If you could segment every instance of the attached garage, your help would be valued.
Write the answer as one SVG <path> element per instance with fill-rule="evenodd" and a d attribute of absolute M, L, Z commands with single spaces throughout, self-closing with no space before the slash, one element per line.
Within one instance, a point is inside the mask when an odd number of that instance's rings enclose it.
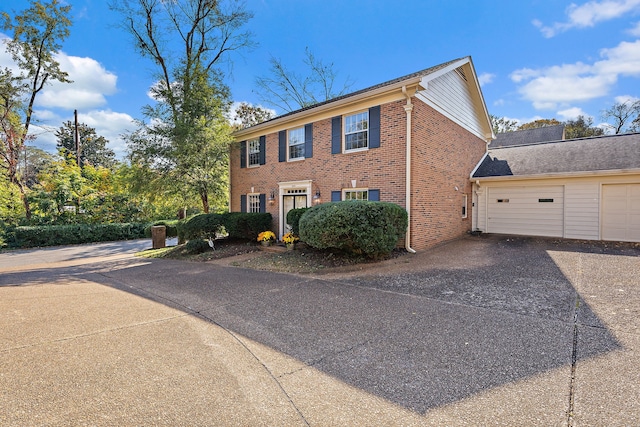
<path fill-rule="evenodd" d="M 490 149 L 471 176 L 473 187 L 473 230 L 490 233 L 558 237 L 578 239 L 640 242 L 640 134 L 624 134 L 572 140 L 505 146 Z"/>
<path fill-rule="evenodd" d="M 602 186 L 602 240 L 625 241 L 640 242 L 640 184 L 610 184 Z"/>
<path fill-rule="evenodd" d="M 563 186 L 533 186 L 531 187 L 494 187 L 488 188 L 487 201 L 487 232 L 491 233 L 563 237 L 563 221 L 564 191 Z"/>

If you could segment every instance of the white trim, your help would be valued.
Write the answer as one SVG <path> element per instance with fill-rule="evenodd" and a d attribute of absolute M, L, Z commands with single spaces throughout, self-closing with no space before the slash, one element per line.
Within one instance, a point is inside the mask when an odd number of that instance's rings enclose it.
<path fill-rule="evenodd" d="M 342 153 L 344 154 L 365 151 L 369 150 L 370 146 L 370 120 L 369 109 L 362 109 L 347 114 L 343 114 L 341 122 L 342 127 L 341 131 L 342 141 Z M 367 136 L 366 147 L 360 147 L 352 149 L 346 149 L 346 134 L 347 136 L 346 127 L 346 118 L 348 117 L 355 116 L 366 112 L 367 116 L 367 129 L 349 133 L 351 134 L 358 133 L 366 131 Z"/>
<path fill-rule="evenodd" d="M 501 181 L 532 180 L 538 179 L 555 178 L 586 177 L 608 176 L 636 174 L 640 173 L 640 169 L 621 169 L 617 170 L 587 171 L 553 173 L 522 175 L 494 176 L 488 177 L 473 177 L 469 179 L 472 181 L 488 182 Z"/>
<path fill-rule="evenodd" d="M 306 189 L 307 204 L 308 208 L 312 206 L 312 180 L 302 180 L 298 181 L 278 182 L 279 189 L 278 202 L 279 207 L 278 211 L 278 235 L 280 240 L 284 234 L 283 226 L 284 220 L 284 209 L 283 198 L 286 194 L 286 190 L 302 189 Z"/>
<path fill-rule="evenodd" d="M 345 199 L 346 201 L 345 196 L 347 192 L 362 192 L 366 191 L 367 193 L 367 199 L 365 200 L 369 200 L 369 188 L 362 187 L 358 187 L 356 188 L 343 188 L 342 191 L 342 196 L 341 200 L 344 201 Z"/>

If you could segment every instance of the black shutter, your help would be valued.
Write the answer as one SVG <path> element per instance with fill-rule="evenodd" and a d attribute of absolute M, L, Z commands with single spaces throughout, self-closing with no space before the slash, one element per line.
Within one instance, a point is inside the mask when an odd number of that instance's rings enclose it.
<path fill-rule="evenodd" d="M 368 190 L 368 200 L 371 201 L 380 201 L 380 190 L 376 189 L 370 190 L 372 189 Z"/>
<path fill-rule="evenodd" d="M 279 134 L 279 162 L 284 162 L 286 161 L 287 137 L 287 132 L 285 131 L 280 131 Z"/>
<path fill-rule="evenodd" d="M 241 206 L 240 211 L 243 212 L 247 212 L 247 196 L 245 195 L 241 195 Z"/>
<path fill-rule="evenodd" d="M 240 167 L 245 169 L 246 165 L 247 143 L 247 141 L 241 141 L 240 144 Z"/>
<path fill-rule="evenodd" d="M 331 154 L 338 154 L 342 152 L 342 126 L 341 115 L 336 117 L 332 118 L 331 144 Z"/>
<path fill-rule="evenodd" d="M 260 207 L 259 205 L 259 210 L 261 213 L 265 213 L 266 211 L 266 195 L 264 194 L 260 194 L 259 197 L 259 201 Z"/>
<path fill-rule="evenodd" d="M 305 158 L 312 158 L 313 156 L 313 123 L 305 125 Z"/>
<path fill-rule="evenodd" d="M 369 109 L 369 148 L 380 148 L 380 106 L 376 106 Z"/>
<path fill-rule="evenodd" d="M 341 201 L 342 197 L 342 191 L 332 191 L 331 194 L 331 201 L 333 202 L 337 202 Z"/>
<path fill-rule="evenodd" d="M 260 136 L 259 141 L 259 164 L 261 165 L 265 165 L 266 163 L 266 136 Z"/>

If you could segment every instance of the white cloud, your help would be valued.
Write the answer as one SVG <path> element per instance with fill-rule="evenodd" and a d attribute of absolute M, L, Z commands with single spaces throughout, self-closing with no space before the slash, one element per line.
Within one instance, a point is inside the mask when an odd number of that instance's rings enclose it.
<path fill-rule="evenodd" d="M 531 101 L 536 109 L 552 109 L 578 102 L 584 102 L 607 95 L 620 76 L 640 77 L 640 40 L 633 42 L 621 42 L 617 47 L 601 50 L 600 54 L 603 59 L 590 65 L 579 62 L 572 64 L 565 64 L 538 69 L 523 69 L 514 71 L 510 76 L 513 82 L 522 84 L 518 89 L 524 99 Z"/>
<path fill-rule="evenodd" d="M 639 22 L 637 23 L 636 23 L 635 27 L 631 28 L 632 29 L 627 30 L 627 33 L 631 35 L 636 37 L 640 37 L 640 22 Z"/>
<path fill-rule="evenodd" d="M 106 138 L 109 142 L 108 147 L 115 151 L 117 157 L 122 158 L 126 151 L 126 145 L 121 136 L 124 133 L 134 130 L 136 126 L 134 122 L 134 118 L 125 113 L 114 112 L 109 110 L 93 110 L 86 113 L 79 113 L 78 118 L 79 122 L 84 123 L 91 127 L 96 129 L 97 134 Z"/>
<path fill-rule="evenodd" d="M 478 81 L 481 87 L 482 86 L 492 83 L 496 75 L 491 73 L 483 73 L 478 76 Z"/>
<path fill-rule="evenodd" d="M 573 2 L 566 10 L 567 22 L 556 22 L 549 26 L 545 26 L 541 21 L 537 20 L 532 21 L 533 25 L 539 28 L 545 38 L 549 38 L 553 37 L 559 33 L 574 28 L 583 28 L 592 27 L 597 23 L 617 18 L 634 11 L 640 11 L 640 0 L 604 0 L 602 1 L 590 1 L 581 5 L 577 5 Z"/>
<path fill-rule="evenodd" d="M 505 105 L 505 100 L 501 98 L 502 99 L 498 99 L 495 101 L 493 103 L 494 106 L 501 106 Z"/>
<path fill-rule="evenodd" d="M 631 104 L 635 102 L 640 101 L 640 98 L 629 95 L 622 95 L 614 98 L 615 102 L 618 103 L 622 104 L 627 103 Z"/>
<path fill-rule="evenodd" d="M 86 109 L 102 106 L 107 102 L 105 96 L 116 93 L 117 76 L 107 70 L 98 62 L 92 58 L 71 56 L 59 52 L 55 58 L 60 64 L 60 68 L 68 73 L 72 83 L 66 83 L 54 82 L 45 88 L 37 100 L 38 105 L 49 108 Z"/>
<path fill-rule="evenodd" d="M 580 108 L 576 107 L 572 107 L 564 110 L 558 111 L 557 113 L 562 120 L 564 121 L 572 119 L 576 119 L 579 116 L 583 116 L 588 117 L 590 116 L 586 113 Z"/>

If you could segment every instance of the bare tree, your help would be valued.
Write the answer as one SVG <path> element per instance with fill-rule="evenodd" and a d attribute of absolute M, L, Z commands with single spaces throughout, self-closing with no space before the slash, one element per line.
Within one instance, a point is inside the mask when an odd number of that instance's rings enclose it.
<path fill-rule="evenodd" d="M 602 111 L 602 119 L 608 122 L 612 120 L 613 124 L 607 123 L 607 127 L 613 130 L 614 134 L 624 133 L 631 122 L 631 126 L 629 130 L 631 130 L 635 127 L 635 123 L 639 121 L 640 115 L 640 100 L 628 100 L 624 102 L 617 102 L 609 108 Z"/>
<path fill-rule="evenodd" d="M 289 112 L 344 95 L 354 83 L 348 78 L 339 86 L 336 82 L 338 73 L 334 69 L 334 63 L 326 64 L 316 58 L 308 48 L 306 48 L 304 62 L 308 69 L 308 74 L 301 75 L 287 68 L 280 59 L 274 57 L 270 59 L 271 66 L 269 75 L 257 78 L 258 95 L 263 102 L 279 109 Z"/>

